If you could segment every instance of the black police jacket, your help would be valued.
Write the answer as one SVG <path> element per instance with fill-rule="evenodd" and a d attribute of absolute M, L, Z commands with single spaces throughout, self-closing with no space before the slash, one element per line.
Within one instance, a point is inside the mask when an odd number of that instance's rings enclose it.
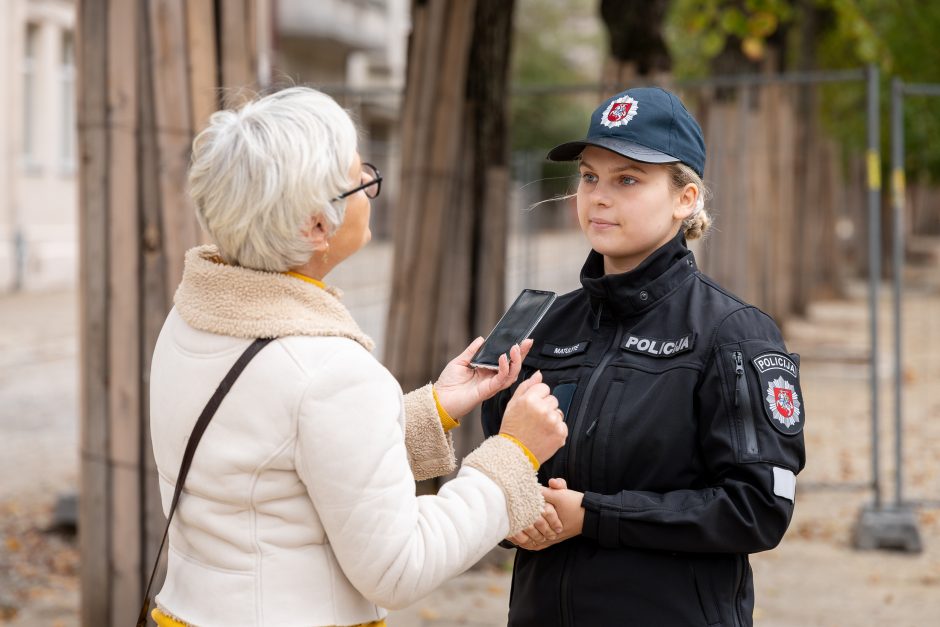
<path fill-rule="evenodd" d="M 798 378 L 798 356 L 787 353 L 778 327 L 767 314 L 731 295 L 699 272 L 681 233 L 628 273 L 604 276 L 602 256 L 592 250 L 581 272 L 582 289 L 560 296 L 534 332 L 534 345 L 524 363 L 520 380 L 539 370 L 558 398 L 570 432 L 566 445 L 540 468 L 539 480 L 564 477 L 571 489 L 583 492 L 584 522 L 582 534 L 541 551 L 516 550 L 508 623 L 513 626 L 698 625 L 751 625 L 754 595 L 747 554 L 774 548 L 781 540 L 793 515 L 795 476 L 805 463 L 802 429 L 806 413 Z M 496 433 L 514 385 L 483 405 L 483 425 L 487 436 Z"/>

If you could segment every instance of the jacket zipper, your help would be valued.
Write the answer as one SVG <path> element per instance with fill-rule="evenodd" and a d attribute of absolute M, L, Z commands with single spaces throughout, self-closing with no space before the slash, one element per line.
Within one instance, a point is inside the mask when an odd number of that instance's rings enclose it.
<path fill-rule="evenodd" d="M 733 351 L 732 356 L 735 374 L 735 407 L 739 416 L 742 420 L 744 429 L 746 451 L 748 455 L 758 455 L 759 453 L 753 414 L 753 409 L 750 397 L 750 391 L 746 379 L 746 375 L 743 363 L 743 357 L 741 351 Z"/>
<path fill-rule="evenodd" d="M 737 582 L 733 607 L 734 626 L 745 625 L 741 612 L 742 599 L 746 580 L 747 568 L 747 564 L 746 557 L 739 555 L 737 557 L 737 569 L 738 573 Z"/>
<path fill-rule="evenodd" d="M 564 626 L 569 624 L 568 616 L 569 608 L 567 591 L 568 585 L 568 564 L 571 558 L 571 551 L 569 546 L 563 543 L 559 548 L 563 546 L 566 552 L 562 565 L 562 573 L 560 583 L 561 590 L 560 599 L 560 623 Z"/>
<path fill-rule="evenodd" d="M 613 343 L 608 348 L 601 361 L 592 373 L 580 402 L 580 407 L 573 422 L 570 426 L 569 435 L 573 433 L 574 437 L 569 436 L 571 444 L 567 460 L 567 475 L 570 480 L 574 476 L 575 460 L 578 440 L 577 433 L 578 426 L 581 422 L 587 410 L 592 392 L 603 371 L 616 354 L 621 340 L 623 331 L 622 326 L 618 324 Z M 570 546 L 562 567 L 562 573 L 560 585 L 561 625 L 568 625 L 570 608 L 568 601 L 568 587 L 569 563 L 572 558 Z M 587 430 L 586 437 L 589 438 L 593 433 L 593 429 L 596 425 L 597 419 Z"/>
<path fill-rule="evenodd" d="M 599 378 L 608 364 L 612 361 L 616 353 L 613 349 L 618 347 L 622 336 L 622 327 L 618 325 L 613 344 L 609 346 L 602 359 L 592 373 L 580 402 L 580 406 L 574 422 L 570 427 L 570 435 L 576 436 L 571 439 L 571 445 L 567 459 L 567 475 L 570 480 L 574 476 L 576 454 L 578 447 L 578 428 L 588 408 L 592 392 Z"/>

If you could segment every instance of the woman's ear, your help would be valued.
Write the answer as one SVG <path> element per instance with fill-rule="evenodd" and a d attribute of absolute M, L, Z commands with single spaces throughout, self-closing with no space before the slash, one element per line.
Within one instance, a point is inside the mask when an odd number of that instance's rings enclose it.
<path fill-rule="evenodd" d="M 674 219 L 682 221 L 692 216 L 695 211 L 699 197 L 700 192 L 699 187 L 692 183 L 689 183 L 680 191 L 676 198 L 676 202 L 673 215 Z"/>
<path fill-rule="evenodd" d="M 323 250 L 329 247 L 328 234 L 326 225 L 320 216 L 312 216 L 309 220 L 306 227 L 302 231 L 303 236 L 313 245 L 313 249 L 318 251 Z"/>

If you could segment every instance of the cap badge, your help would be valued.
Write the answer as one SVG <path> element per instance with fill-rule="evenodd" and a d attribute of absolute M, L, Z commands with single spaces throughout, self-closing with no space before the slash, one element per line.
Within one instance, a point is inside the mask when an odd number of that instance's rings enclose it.
<path fill-rule="evenodd" d="M 602 115 L 600 121 L 602 125 L 612 128 L 625 125 L 637 115 L 638 107 L 638 102 L 630 96 L 624 96 L 611 102 Z"/>

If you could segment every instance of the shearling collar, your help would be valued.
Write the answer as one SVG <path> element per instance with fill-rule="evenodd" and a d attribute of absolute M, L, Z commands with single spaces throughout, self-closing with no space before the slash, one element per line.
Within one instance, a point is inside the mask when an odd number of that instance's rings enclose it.
<path fill-rule="evenodd" d="M 371 352 L 375 343 L 361 330 L 339 298 L 342 294 L 334 288 L 323 288 L 280 273 L 260 271 L 217 263 L 218 251 L 215 246 L 199 246 L 186 252 L 183 279 L 175 294 L 174 301 L 180 316 L 194 328 L 213 333 L 245 338 L 278 337 L 297 335 L 346 337 L 357 342 Z"/>

